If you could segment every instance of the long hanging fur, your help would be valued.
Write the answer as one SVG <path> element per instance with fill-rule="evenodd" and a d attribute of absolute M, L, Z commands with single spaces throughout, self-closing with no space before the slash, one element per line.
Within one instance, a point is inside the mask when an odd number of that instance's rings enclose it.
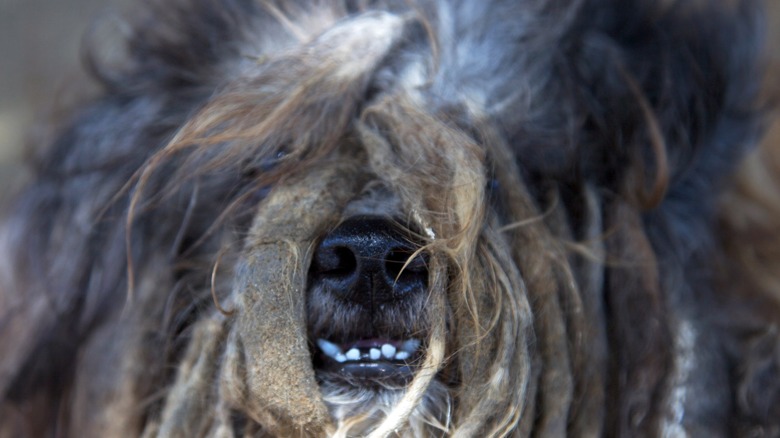
<path fill-rule="evenodd" d="M 780 432 L 780 244 L 779 155 L 771 150 L 751 153 L 764 125 L 761 3 L 757 0 L 557 0 L 425 1 L 169 0 L 148 2 L 130 22 L 124 64 L 89 63 L 104 93 L 72 114 L 34 154 L 32 182 L 4 208 L 0 244 L 0 436 L 681 436 L 777 436 Z M 392 315 L 425 335 L 425 352 L 409 385 L 377 394 L 332 384 L 314 372 L 306 324 L 317 324 L 306 276 L 317 241 L 344 218 L 346 206 L 368 188 L 380 185 L 393 194 L 395 212 L 420 238 L 429 262 L 428 292 L 413 315 Z M 337 303 L 317 307 L 339 313 Z"/>

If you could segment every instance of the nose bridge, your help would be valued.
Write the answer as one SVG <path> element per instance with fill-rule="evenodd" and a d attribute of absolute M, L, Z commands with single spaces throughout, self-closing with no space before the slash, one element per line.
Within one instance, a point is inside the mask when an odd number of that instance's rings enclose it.
<path fill-rule="evenodd" d="M 396 193 L 392 190 L 383 182 L 379 180 L 373 180 L 364 187 L 359 195 L 349 202 L 344 209 L 342 217 L 347 219 L 359 217 L 394 218 L 402 209 L 400 200 Z"/>
<path fill-rule="evenodd" d="M 394 232 L 392 223 L 386 220 L 367 217 L 359 217 L 345 222 L 334 231 L 334 240 L 350 248 L 354 253 L 358 263 L 358 268 L 369 269 L 379 269 L 379 265 L 383 264 L 388 253 L 395 247 L 408 246 L 408 242 L 404 242 L 399 232 Z"/>

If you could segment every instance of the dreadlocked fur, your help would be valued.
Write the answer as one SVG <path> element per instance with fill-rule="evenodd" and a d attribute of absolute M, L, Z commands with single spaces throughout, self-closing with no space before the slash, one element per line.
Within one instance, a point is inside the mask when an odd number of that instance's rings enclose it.
<path fill-rule="evenodd" d="M 0 436 L 583 436 L 777 436 L 780 432 L 780 261 L 778 181 L 771 158 L 751 158 L 735 177 L 736 166 L 759 137 L 763 118 L 760 3 L 752 0 L 706 1 L 643 0 L 379 1 L 172 0 L 152 3 L 132 21 L 124 64 L 108 66 L 93 58 L 90 64 L 105 92 L 55 129 L 54 140 L 33 157 L 33 180 L 7 208 L 0 236 L 4 262 L 0 276 Z M 420 242 L 416 254 L 427 254 L 428 292 L 388 312 L 387 320 L 423 337 L 424 353 L 406 387 L 379 390 L 341 384 L 312 369 L 313 330 L 357 330 L 361 316 L 313 291 L 308 274 L 317 241 L 347 218 L 354 201 L 387 192 L 370 211 L 388 215 Z"/>

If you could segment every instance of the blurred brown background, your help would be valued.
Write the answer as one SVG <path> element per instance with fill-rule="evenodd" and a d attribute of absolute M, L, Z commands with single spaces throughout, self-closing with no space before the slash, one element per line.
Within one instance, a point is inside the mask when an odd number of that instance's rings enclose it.
<path fill-rule="evenodd" d="M 25 144 L 34 132 L 34 122 L 45 118 L 58 105 L 62 106 L 88 91 L 88 82 L 81 66 L 82 39 L 97 20 L 110 19 L 136 3 L 131 0 L 0 0 L 0 200 L 11 189 L 10 184 L 18 180 L 21 170 L 20 162 Z"/>
<path fill-rule="evenodd" d="M 121 15 L 122 11 L 142 4 L 130 0 L 0 0 L 0 198 L 8 192 L 10 183 L 17 180 L 20 173 L 19 161 L 23 153 L 25 141 L 34 131 L 34 121 L 44 118 L 55 106 L 56 102 L 65 103 L 84 93 L 86 83 L 81 66 L 81 42 L 84 35 L 98 19 L 105 21 Z M 770 53 L 774 59 L 780 61 L 780 0 L 767 0 L 771 22 L 769 27 Z"/>

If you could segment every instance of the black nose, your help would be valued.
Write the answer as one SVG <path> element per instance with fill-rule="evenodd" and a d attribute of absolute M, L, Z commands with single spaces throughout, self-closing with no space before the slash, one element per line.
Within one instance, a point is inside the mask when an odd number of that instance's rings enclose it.
<path fill-rule="evenodd" d="M 346 220 L 325 237 L 314 254 L 310 274 L 310 281 L 320 282 L 322 286 L 340 298 L 368 307 L 375 306 L 401 299 L 412 293 L 426 291 L 428 276 L 426 255 L 419 254 L 404 267 L 408 260 L 419 247 L 394 223 L 379 217 L 361 216 Z"/>

